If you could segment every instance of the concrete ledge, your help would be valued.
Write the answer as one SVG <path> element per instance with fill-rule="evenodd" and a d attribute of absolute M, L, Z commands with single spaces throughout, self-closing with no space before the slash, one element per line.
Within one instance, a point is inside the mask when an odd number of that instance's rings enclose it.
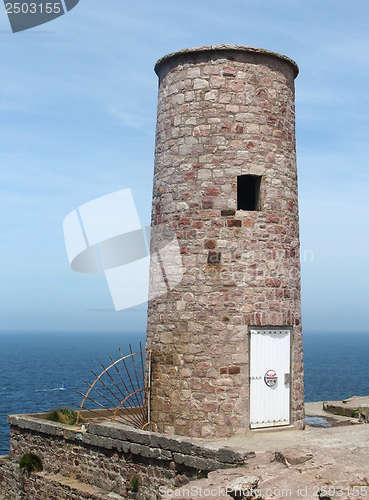
<path fill-rule="evenodd" d="M 328 401 L 323 402 L 323 410 L 324 410 L 335 415 L 341 415 L 343 416 L 359 418 L 358 407 L 364 407 L 369 405 L 369 397 L 357 397 L 355 396 L 342 401 Z"/>
<path fill-rule="evenodd" d="M 284 426 L 273 427 L 261 428 L 256 428 L 251 430 L 252 433 L 268 433 L 272 432 L 291 431 L 295 431 L 297 430 L 295 426 L 293 425 L 286 425 Z"/>

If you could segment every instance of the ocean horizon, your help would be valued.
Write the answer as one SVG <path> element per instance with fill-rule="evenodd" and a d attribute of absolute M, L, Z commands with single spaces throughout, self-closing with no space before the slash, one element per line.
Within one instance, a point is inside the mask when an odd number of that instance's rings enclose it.
<path fill-rule="evenodd" d="M 102 371 L 100 363 L 111 364 L 110 355 L 115 359 L 120 358 L 119 347 L 125 355 L 129 353 L 129 343 L 135 352 L 145 345 L 145 332 L 122 333 L 114 332 L 0 332 L 0 365 L 1 369 L 0 392 L 0 454 L 9 454 L 9 428 L 6 415 L 13 414 L 45 412 L 61 406 L 75 407 L 81 403 L 82 396 L 76 391 L 85 392 L 87 387 L 84 380 L 90 383 L 94 380 L 91 370 L 98 374 Z M 305 402 L 319 401 L 340 400 L 353 396 L 369 396 L 369 381 L 365 375 L 369 357 L 369 332 L 304 332 Z M 63 380 L 65 384 L 65 390 L 60 390 L 60 385 Z"/>

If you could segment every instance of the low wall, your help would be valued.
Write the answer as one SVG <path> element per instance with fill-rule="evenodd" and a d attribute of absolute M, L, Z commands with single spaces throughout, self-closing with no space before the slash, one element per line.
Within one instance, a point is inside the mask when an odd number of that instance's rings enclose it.
<path fill-rule="evenodd" d="M 84 498 L 126 498 L 130 495 L 135 496 L 137 500 L 156 499 L 159 495 L 159 487 L 175 488 L 197 477 L 200 471 L 211 471 L 243 464 L 255 454 L 251 452 L 243 453 L 237 452 L 227 447 L 208 447 L 199 439 L 165 435 L 148 431 L 137 430 L 119 423 L 103 422 L 86 424 L 86 429 L 82 430 L 81 426 L 71 426 L 46 421 L 39 415 L 15 415 L 7 417 L 10 425 L 10 460 L 0 459 L 0 488 L 13 499 L 28 498 L 35 500 L 46 498 L 46 489 L 49 496 L 54 495 L 58 498 L 78 500 Z M 20 472 L 18 464 L 22 455 L 30 452 L 40 456 L 45 470 L 41 473 L 33 473 L 29 478 Z M 131 491 L 131 481 L 136 476 L 139 485 L 137 494 Z M 65 489 L 64 493 L 60 493 L 60 488 Z"/>

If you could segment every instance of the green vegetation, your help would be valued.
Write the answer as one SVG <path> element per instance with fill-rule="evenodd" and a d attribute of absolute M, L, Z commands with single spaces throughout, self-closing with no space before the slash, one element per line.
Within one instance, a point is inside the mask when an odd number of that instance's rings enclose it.
<path fill-rule="evenodd" d="M 200 470 L 198 474 L 197 479 L 209 478 L 208 477 L 208 475 L 209 471 L 204 470 Z"/>
<path fill-rule="evenodd" d="M 20 468 L 28 472 L 29 473 L 31 473 L 35 471 L 39 472 L 43 470 L 43 468 L 42 461 L 40 457 L 32 453 L 27 453 L 22 456 L 19 463 Z"/>
<path fill-rule="evenodd" d="M 139 486 L 139 480 L 137 476 L 136 476 L 132 478 L 130 483 L 133 491 L 136 492 L 138 492 Z"/>
<path fill-rule="evenodd" d="M 62 408 L 53 409 L 48 413 L 47 413 L 45 418 L 50 421 L 57 422 L 64 424 L 74 425 L 75 424 L 77 419 L 77 415 L 78 415 L 76 411 L 67 407 Z M 81 422 L 82 420 L 83 419 L 78 420 Z"/>

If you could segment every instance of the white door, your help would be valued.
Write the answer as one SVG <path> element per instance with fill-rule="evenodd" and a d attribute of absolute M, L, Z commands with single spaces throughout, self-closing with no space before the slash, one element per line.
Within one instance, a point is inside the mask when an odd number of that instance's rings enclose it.
<path fill-rule="evenodd" d="M 289 425 L 290 421 L 290 385 L 291 380 L 290 369 L 290 329 L 263 329 L 251 328 L 250 335 L 250 428 L 256 428 Z"/>

